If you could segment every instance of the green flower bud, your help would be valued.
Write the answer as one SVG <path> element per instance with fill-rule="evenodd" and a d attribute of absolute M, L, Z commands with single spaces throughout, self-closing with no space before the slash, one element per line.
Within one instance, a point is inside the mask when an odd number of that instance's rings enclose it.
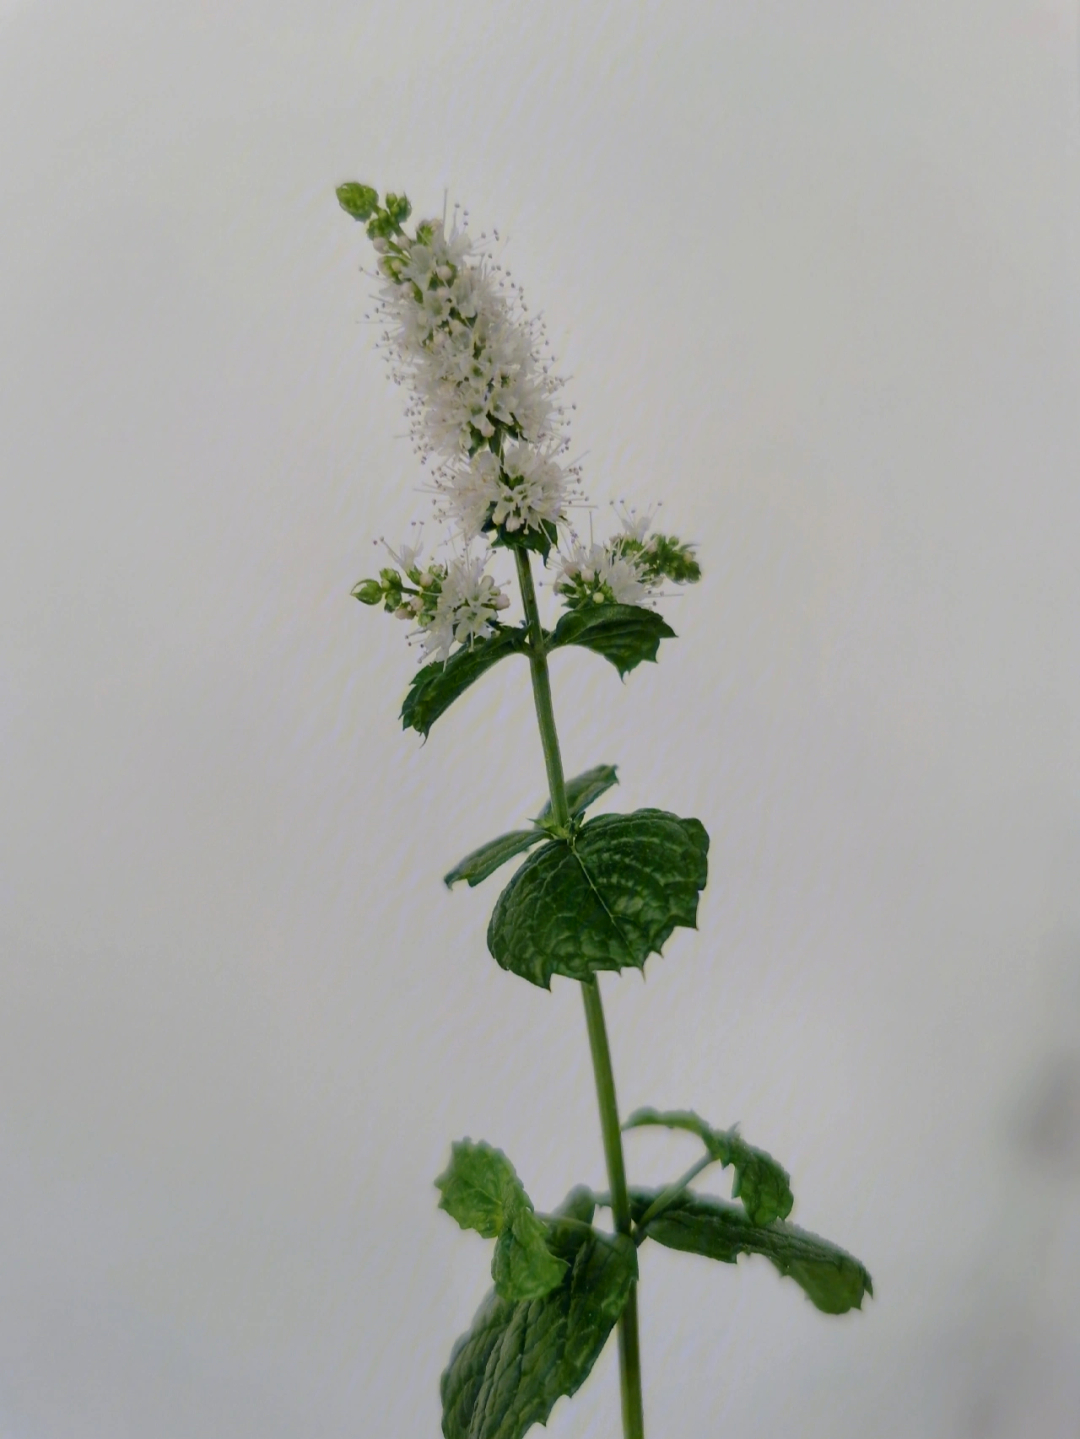
<path fill-rule="evenodd" d="M 337 187 L 336 194 L 340 205 L 350 216 L 359 221 L 366 221 L 378 209 L 378 192 L 371 187 L 355 182 L 347 182 Z"/>
<path fill-rule="evenodd" d="M 383 597 L 383 587 L 378 580 L 366 579 L 358 583 L 351 592 L 353 596 L 362 603 L 373 606 L 379 604 Z"/>

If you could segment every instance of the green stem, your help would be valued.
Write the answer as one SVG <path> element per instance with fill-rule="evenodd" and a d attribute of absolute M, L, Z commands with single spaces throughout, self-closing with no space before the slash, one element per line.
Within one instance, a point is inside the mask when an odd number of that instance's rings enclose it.
<path fill-rule="evenodd" d="M 697 1175 L 710 1165 L 716 1162 L 715 1156 L 707 1154 L 690 1168 L 677 1180 L 660 1193 L 644 1213 L 636 1228 L 634 1239 L 639 1246 L 646 1236 L 644 1232 L 647 1225 L 674 1202 L 678 1198 Z"/>
<path fill-rule="evenodd" d="M 632 1225 L 613 1072 L 599 987 L 594 979 L 581 984 L 599 1106 L 601 1126 L 616 1232 L 631 1236 Z M 540 620 L 528 551 L 518 548 L 515 557 L 529 635 L 529 653 L 534 699 L 547 773 L 553 819 L 558 827 L 568 833 L 570 817 L 553 708 L 545 640 Z M 644 1432 L 636 1285 L 632 1285 L 619 1322 L 618 1333 L 624 1439 L 644 1439 Z"/>
<path fill-rule="evenodd" d="M 569 814 L 561 756 L 555 723 L 544 635 L 540 620 L 528 551 L 519 548 L 514 551 L 529 637 L 529 656 L 535 706 L 543 749 L 554 822 L 564 832 L 569 826 Z"/>
<path fill-rule="evenodd" d="M 630 1237 L 632 1225 L 613 1072 L 600 993 L 596 979 L 581 983 L 590 1047 L 595 1077 L 604 1149 L 611 1195 L 611 1206 L 616 1232 Z M 644 1439 L 644 1427 L 636 1293 L 636 1284 L 632 1284 L 618 1325 L 624 1439 Z"/>

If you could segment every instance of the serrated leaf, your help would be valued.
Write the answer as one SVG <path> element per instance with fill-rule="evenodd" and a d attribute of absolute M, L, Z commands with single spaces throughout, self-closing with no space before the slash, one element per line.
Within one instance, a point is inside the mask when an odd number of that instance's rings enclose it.
<path fill-rule="evenodd" d="M 434 723 L 460 695 L 497 662 L 508 655 L 523 650 L 526 632 L 520 628 L 502 629 L 487 639 L 479 639 L 460 649 L 445 662 L 435 661 L 423 667 L 414 677 L 402 707 L 401 715 L 403 728 L 413 728 L 426 737 Z"/>
<path fill-rule="evenodd" d="M 588 1376 L 624 1306 L 637 1272 L 636 1251 L 628 1237 L 603 1235 L 581 1223 L 554 1220 L 550 1233 L 551 1248 L 567 1267 L 561 1283 L 541 1299 L 510 1301 L 491 1291 L 476 1314 L 471 1329 L 455 1345 L 441 1383 L 444 1439 L 521 1439 L 534 1423 L 545 1424 L 557 1399 L 574 1394 Z"/>
<path fill-rule="evenodd" d="M 473 851 L 443 877 L 448 889 L 461 880 L 466 880 L 471 887 L 475 887 L 502 865 L 518 854 L 546 838 L 543 832 L 532 830 L 510 832 L 493 840 Z"/>
<path fill-rule="evenodd" d="M 794 1279 L 822 1313 L 841 1314 L 860 1306 L 864 1295 L 873 1295 L 872 1279 L 863 1264 L 845 1251 L 816 1235 L 780 1220 L 764 1226 L 752 1223 L 741 1207 L 716 1198 L 685 1192 L 646 1225 L 643 1234 L 665 1246 L 734 1264 L 741 1253 L 765 1255 L 782 1275 Z M 632 1217 L 638 1223 L 662 1190 L 632 1190 L 630 1196 Z"/>
<path fill-rule="evenodd" d="M 600 971 L 643 966 L 649 954 L 658 953 L 676 926 L 695 927 L 698 896 L 707 879 L 708 836 L 699 821 L 645 808 L 628 815 L 604 815 L 587 822 L 571 840 L 554 840 L 532 855 L 513 876 L 497 902 L 488 929 L 488 948 L 499 965 L 546 989 L 553 973 L 584 981 Z"/>
<path fill-rule="evenodd" d="M 618 782 L 615 765 L 598 765 L 566 782 L 565 786 L 569 813 L 573 816 L 581 813 L 609 789 Z M 536 824 L 543 827 L 552 821 L 552 808 L 549 800 L 537 817 Z"/>
<path fill-rule="evenodd" d="M 503 1152 L 482 1141 L 476 1142 L 467 1139 L 452 1144 L 448 1168 L 434 1181 L 442 1196 L 439 1205 L 464 1228 L 473 1229 L 486 1238 L 496 1238 L 506 1226 L 513 1211 L 527 1196 L 511 1162 Z"/>
<path fill-rule="evenodd" d="M 643 661 L 656 661 L 660 639 L 675 637 L 675 633 L 657 612 L 638 606 L 604 604 L 590 609 L 574 610 L 563 615 L 550 636 L 547 648 L 552 649 L 571 644 L 587 647 L 609 660 L 623 676 Z"/>
<path fill-rule="evenodd" d="M 734 1128 L 724 1131 L 714 1129 L 692 1111 L 660 1112 L 650 1107 L 635 1112 L 623 1125 L 624 1130 L 652 1125 L 683 1129 L 695 1134 L 701 1139 L 710 1155 L 725 1167 L 732 1165 L 736 1170 L 732 1196 L 741 1199 L 750 1220 L 755 1224 L 766 1225 L 777 1219 L 786 1219 L 794 1206 L 789 1173 L 766 1152 L 746 1143 Z"/>
<path fill-rule="evenodd" d="M 538 1298 L 560 1282 L 566 1265 L 550 1253 L 547 1242 L 547 1225 L 534 1214 L 532 1203 L 506 1154 L 486 1143 L 466 1140 L 451 1145 L 451 1162 L 435 1182 L 441 1193 L 440 1206 L 464 1228 L 474 1229 L 484 1237 L 497 1239 L 492 1262 L 492 1274 L 498 1293 L 507 1299 Z"/>

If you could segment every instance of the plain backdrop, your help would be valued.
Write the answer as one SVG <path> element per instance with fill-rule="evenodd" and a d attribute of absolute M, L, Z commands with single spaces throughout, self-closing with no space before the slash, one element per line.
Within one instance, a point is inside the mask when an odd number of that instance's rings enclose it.
<path fill-rule="evenodd" d="M 704 581 L 663 607 L 680 637 L 626 681 L 585 651 L 558 656 L 553 681 L 568 770 L 618 763 L 611 809 L 656 805 L 702 818 L 713 839 L 699 932 L 678 931 L 646 973 L 603 980 L 622 1106 L 692 1107 L 774 1152 L 793 1173 L 797 1220 L 864 1258 L 878 1295 L 861 1313 L 828 1320 L 762 1260 L 728 1267 L 658 1249 L 642 1253 L 641 1307 L 649 1434 L 667 1439 L 788 1433 L 804 1439 L 1063 1439 L 1080 1431 L 1080 217 L 1077 20 L 1072 0 L 722 0 L 718 3 L 266 0 L 23 0 L 0 11 L 0 1439 L 419 1439 L 439 1433 L 438 1372 L 487 1287 L 488 1246 L 438 1212 L 433 1182 L 455 1137 L 481 1136 L 508 1150 L 539 1208 L 604 1175 L 580 998 L 568 980 L 543 993 L 496 969 L 483 936 L 500 881 L 449 895 L 439 876 L 468 849 L 537 812 L 545 784 L 524 666 L 503 664 L 420 741 L 396 717 L 415 660 L 398 625 L 348 596 L 429 504 L 366 313 L 370 248 L 332 194 L 345 178 L 408 192 L 422 215 L 462 202 L 543 312 L 574 403 L 574 444 L 602 533 L 622 497 L 698 543 Z M 614 1345 L 577 1398 L 554 1409 L 552 1439 L 617 1432 Z M 631 1177 L 655 1183 L 691 1162 L 689 1139 L 645 1132 L 627 1138 Z"/>

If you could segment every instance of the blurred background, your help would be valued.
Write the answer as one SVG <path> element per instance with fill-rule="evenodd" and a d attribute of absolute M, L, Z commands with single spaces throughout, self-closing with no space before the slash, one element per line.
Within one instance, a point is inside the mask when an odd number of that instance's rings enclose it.
<path fill-rule="evenodd" d="M 524 666 L 503 664 L 419 742 L 396 718 L 415 661 L 398 626 L 348 596 L 430 504 L 365 314 L 371 249 L 332 194 L 345 178 L 408 192 L 420 215 L 463 202 L 542 311 L 576 405 L 573 442 L 605 533 L 608 501 L 624 497 L 698 545 L 705 579 L 664 608 L 680 637 L 626 681 L 585 651 L 556 657 L 554 689 L 568 771 L 617 762 L 611 809 L 652 804 L 700 817 L 712 834 L 711 877 L 698 920 L 638 975 L 603 980 L 621 1104 L 693 1108 L 772 1151 L 793 1172 L 796 1220 L 864 1258 L 878 1294 L 862 1313 L 827 1320 L 762 1260 L 726 1267 L 659 1249 L 642 1254 L 643 1357 L 651 1435 L 798 1433 L 801 1439 L 1054 1439 L 1080 1431 L 1080 260 L 1078 33 L 1073 0 L 770 0 L 748 3 L 207 0 L 6 0 L 0 27 L 0 1439 L 324 1439 L 438 1434 L 437 1375 L 487 1287 L 488 1246 L 438 1212 L 432 1181 L 463 1134 L 506 1148 L 539 1208 L 604 1175 L 580 998 L 567 980 L 545 994 L 496 969 L 483 936 L 500 881 L 448 895 L 439 878 L 468 849 L 537 812 L 545 781 Z M 619 1403 L 613 1345 L 578 1398 L 554 1409 L 552 1439 L 614 1434 Z M 626 1141 L 632 1179 L 656 1183 L 691 1162 L 692 1140 L 643 1130 Z"/>

